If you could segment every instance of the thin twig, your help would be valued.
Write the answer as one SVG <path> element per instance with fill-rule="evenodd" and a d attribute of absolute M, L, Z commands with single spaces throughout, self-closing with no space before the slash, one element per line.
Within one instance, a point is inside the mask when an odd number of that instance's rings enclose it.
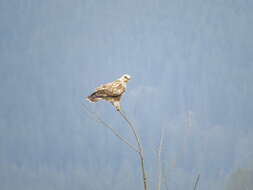
<path fill-rule="evenodd" d="M 125 113 L 122 112 L 124 111 L 119 110 L 120 115 L 125 119 L 128 124 L 128 125 L 132 131 L 135 137 L 135 139 L 138 145 L 138 150 L 139 150 L 138 152 L 141 164 L 142 174 L 143 180 L 144 190 L 148 190 L 147 177 L 145 170 L 144 163 L 144 153 L 143 148 L 141 143 L 140 138 L 137 133 L 135 128 L 132 123 L 127 117 Z"/>
<path fill-rule="evenodd" d="M 117 137 L 123 142 L 128 145 L 131 149 L 138 153 L 139 153 L 139 150 L 134 146 L 127 141 L 129 140 L 127 140 L 123 137 L 112 127 L 107 123 L 101 119 L 101 118 L 98 114 L 94 112 L 89 110 L 87 106 L 84 104 L 82 104 L 86 112 L 91 116 L 98 122 L 100 123 L 105 127 L 110 129 L 113 134 Z"/>
<path fill-rule="evenodd" d="M 159 145 L 157 154 L 158 158 L 158 179 L 157 190 L 160 190 L 161 189 L 162 175 L 162 170 L 161 159 L 161 155 L 163 143 L 164 135 L 164 127 L 161 132 L 160 142 Z"/>
<path fill-rule="evenodd" d="M 124 111 L 119 110 L 119 112 L 123 118 L 127 121 L 128 125 L 132 131 L 135 137 L 135 139 L 138 145 L 138 149 L 141 151 L 142 150 L 143 152 L 142 144 L 141 146 L 140 138 L 137 134 L 136 130 L 131 122 L 127 117 L 125 113 L 122 112 Z"/>
<path fill-rule="evenodd" d="M 165 169 L 164 168 L 163 175 L 165 187 L 166 190 L 169 190 L 168 184 L 167 180 L 168 182 L 168 177 L 166 171 L 165 173 Z"/>
<path fill-rule="evenodd" d="M 200 176 L 200 174 L 198 174 L 198 176 L 195 182 L 193 190 L 196 190 L 199 182 Z"/>

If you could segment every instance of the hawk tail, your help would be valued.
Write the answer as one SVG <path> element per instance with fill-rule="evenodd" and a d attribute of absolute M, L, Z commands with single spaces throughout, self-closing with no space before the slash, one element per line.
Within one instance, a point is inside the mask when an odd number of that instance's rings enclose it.
<path fill-rule="evenodd" d="M 95 92 L 93 93 L 85 99 L 87 99 L 87 100 L 94 103 L 102 99 L 96 95 L 96 92 Z"/>

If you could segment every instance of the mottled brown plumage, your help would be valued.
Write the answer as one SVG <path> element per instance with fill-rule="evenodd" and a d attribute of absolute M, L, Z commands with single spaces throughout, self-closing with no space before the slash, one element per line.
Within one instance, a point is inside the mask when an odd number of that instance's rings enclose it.
<path fill-rule="evenodd" d="M 117 110 L 118 112 L 120 109 L 120 99 L 123 94 L 126 90 L 126 86 L 127 82 L 132 78 L 128 75 L 126 74 L 114 81 L 106 84 L 104 84 L 96 88 L 95 92 L 91 94 L 91 95 L 87 97 L 88 100 L 95 103 L 96 102 L 102 100 L 110 101 Z"/>

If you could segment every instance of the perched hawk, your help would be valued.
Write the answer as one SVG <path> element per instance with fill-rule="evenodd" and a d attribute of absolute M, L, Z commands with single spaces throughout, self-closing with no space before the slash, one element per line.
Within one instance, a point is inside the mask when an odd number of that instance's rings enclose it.
<path fill-rule="evenodd" d="M 124 75 L 118 79 L 110 83 L 104 84 L 96 88 L 96 91 L 86 98 L 92 102 L 96 102 L 102 100 L 110 101 L 117 110 L 118 112 L 120 109 L 120 99 L 126 89 L 126 86 L 127 82 L 132 78 L 128 75 L 126 74 Z"/>

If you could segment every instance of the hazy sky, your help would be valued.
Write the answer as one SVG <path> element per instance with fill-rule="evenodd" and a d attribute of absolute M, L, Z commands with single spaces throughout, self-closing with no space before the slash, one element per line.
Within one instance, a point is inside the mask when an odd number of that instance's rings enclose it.
<path fill-rule="evenodd" d="M 102 83 L 113 81 L 126 72 L 133 77 L 122 100 L 122 106 L 136 126 L 141 135 L 144 144 L 151 186 L 155 184 L 156 161 L 153 150 L 158 143 L 161 130 L 163 126 L 166 132 L 163 159 L 168 178 L 167 182 L 171 189 L 187 189 L 199 172 L 202 177 L 199 189 L 223 189 L 231 173 L 238 168 L 252 168 L 253 147 L 253 104 L 252 100 L 253 94 L 253 1 L 247 0 L 184 0 L 130 0 L 126 1 L 112 0 L 103 1 L 89 0 L 52 0 L 36 1 L 0 0 L 0 157 L 0 190 L 25 189 L 101 189 L 141 189 L 140 173 L 136 155 L 109 132 L 103 128 L 85 113 L 81 105 L 83 101 L 90 109 L 95 110 L 126 137 L 133 140 L 124 122 L 109 103 L 101 102 L 94 105 L 86 102 L 84 98 Z"/>

